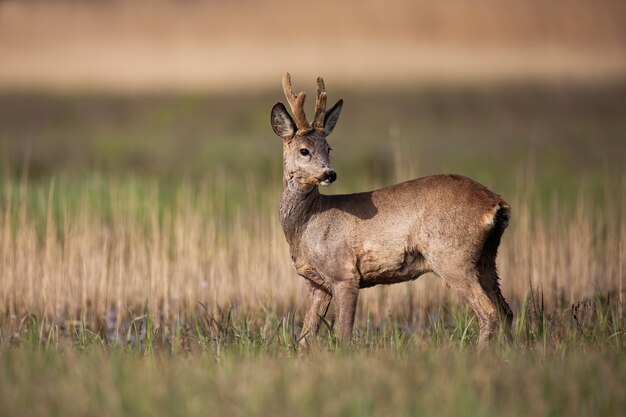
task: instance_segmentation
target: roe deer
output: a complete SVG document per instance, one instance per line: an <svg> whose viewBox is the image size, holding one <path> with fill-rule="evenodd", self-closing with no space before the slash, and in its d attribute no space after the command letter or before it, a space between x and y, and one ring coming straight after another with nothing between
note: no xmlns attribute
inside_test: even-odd
<svg viewBox="0 0 626 417"><path fill-rule="evenodd" d="M330 163L330 148L326 139L336 125L344 101L340 100L326 112L326 93L322 77L317 80L316 108L312 125L307 121L303 107L305 92L294 94L289 73L282 78L284 92L294 115L293 120L282 103L275 104L271 112L271 122L274 132L283 139L283 187L280 205L280 219L296 271L308 281L308 306L300 340L305 347L308 337L318 333L321 318L326 314L331 298L335 298L337 331L341 341L347 342L351 339L359 289L381 284L390 284L413 280L426 272L433 271L465 298L477 316L480 330L478 345L483 346L495 332L499 318L503 320L508 335L513 315L500 290L495 261L500 239L510 217L510 206L498 195L469 178L457 175L436 175L412 180L373 191L346 195L322 195L318 189L319 185L328 186L338 178Z"/></svg>

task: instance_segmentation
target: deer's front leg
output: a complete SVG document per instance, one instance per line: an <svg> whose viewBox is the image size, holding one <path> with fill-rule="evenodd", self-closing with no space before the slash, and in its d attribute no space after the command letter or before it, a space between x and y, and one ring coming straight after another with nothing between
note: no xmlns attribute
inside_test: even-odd
<svg viewBox="0 0 626 417"><path fill-rule="evenodd" d="M352 335L359 290L358 281L353 282L339 282L333 286L333 295L335 299L335 305L338 311L336 324L339 338L342 343L349 343L351 339Z"/></svg>
<svg viewBox="0 0 626 417"><path fill-rule="evenodd" d="M308 300L308 308L305 317L301 334L300 345L304 347L308 347L308 340L317 335L322 317L325 317L332 297L330 293L327 290L312 283L309 283Z"/></svg>

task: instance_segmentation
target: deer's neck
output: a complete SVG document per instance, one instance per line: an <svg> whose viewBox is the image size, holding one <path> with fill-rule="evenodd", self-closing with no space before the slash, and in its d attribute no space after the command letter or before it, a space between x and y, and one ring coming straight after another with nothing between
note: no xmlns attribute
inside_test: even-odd
<svg viewBox="0 0 626 417"><path fill-rule="evenodd" d="M280 218L282 227L286 238L291 248L292 252L299 246L299 236L313 214L319 211L322 201L322 197L320 194L317 185L309 190L303 190L288 181L284 181L280 204Z"/></svg>

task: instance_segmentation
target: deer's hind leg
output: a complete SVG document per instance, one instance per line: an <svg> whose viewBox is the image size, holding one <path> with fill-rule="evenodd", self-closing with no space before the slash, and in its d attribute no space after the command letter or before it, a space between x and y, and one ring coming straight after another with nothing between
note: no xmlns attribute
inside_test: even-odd
<svg viewBox="0 0 626 417"><path fill-rule="evenodd" d="M506 227L510 215L508 206L501 207L496 213L494 219L495 225L486 238L482 251L476 265L478 271L480 284L485 291L492 302L496 307L498 312L500 321L503 325L503 329L508 340L512 340L511 333L513 314L501 291L496 266L496 258L502 235Z"/></svg>
<svg viewBox="0 0 626 417"><path fill-rule="evenodd" d="M300 338L300 345L304 347L308 347L308 340L316 336L319 330L321 319L326 316L332 297L330 293L325 289L313 283L309 283L308 294L308 308L306 313Z"/></svg>
<svg viewBox="0 0 626 417"><path fill-rule="evenodd" d="M512 339L511 331L513 316L512 311L502 293L500 288L498 275L495 267L483 269L479 268L479 280L480 284L487 294L491 301L496 307L498 314L500 323L502 323L504 333L508 340Z"/></svg>
<svg viewBox="0 0 626 417"><path fill-rule="evenodd" d="M479 272L474 268L461 268L459 269L451 269L443 271L436 271L441 278L443 279L465 299L477 316L480 331L479 335L478 346L483 347L491 340L496 331L498 322L498 310L497 306L482 286L479 280Z"/></svg>

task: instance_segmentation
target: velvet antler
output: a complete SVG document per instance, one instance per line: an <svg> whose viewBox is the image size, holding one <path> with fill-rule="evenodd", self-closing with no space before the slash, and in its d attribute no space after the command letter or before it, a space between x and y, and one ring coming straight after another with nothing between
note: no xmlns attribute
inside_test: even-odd
<svg viewBox="0 0 626 417"><path fill-rule="evenodd" d="M283 89L286 97L294 115L296 125L299 130L307 130L311 127L306 118L303 106L305 98L305 93L301 92L296 95L293 91L290 74L285 72L282 79Z"/></svg>
<svg viewBox="0 0 626 417"><path fill-rule="evenodd" d="M315 116L314 118L313 127L317 129L324 129L324 121L326 109L327 95L326 95L324 82L322 77L317 77L316 101Z"/></svg>

